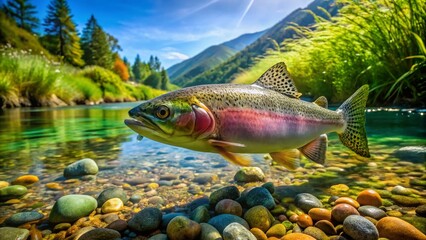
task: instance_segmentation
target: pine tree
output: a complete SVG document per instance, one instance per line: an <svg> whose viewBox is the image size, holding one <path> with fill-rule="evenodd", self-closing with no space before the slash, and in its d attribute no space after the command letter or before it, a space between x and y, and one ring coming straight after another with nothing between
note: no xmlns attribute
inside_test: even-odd
<svg viewBox="0 0 426 240"><path fill-rule="evenodd" d="M134 75L132 70L131 65L127 58L125 57L123 57L123 61L126 66L128 70L129 80L134 80Z"/></svg>
<svg viewBox="0 0 426 240"><path fill-rule="evenodd" d="M135 81L140 81L141 79L141 60L139 55L138 53L135 59L134 63L132 67L132 71L134 76Z"/></svg>
<svg viewBox="0 0 426 240"><path fill-rule="evenodd" d="M169 86L169 82L170 82L167 72L164 68L162 68L161 73L161 89L166 90L168 90Z"/></svg>
<svg viewBox="0 0 426 240"><path fill-rule="evenodd" d="M147 78L144 82L144 84L152 87L157 89L161 89L162 83L161 74L158 72L152 72Z"/></svg>
<svg viewBox="0 0 426 240"><path fill-rule="evenodd" d="M3 8L6 14L10 17L14 19L18 26L19 27L33 33L35 28L36 29L39 25L39 19L35 16L37 12L35 11L36 7L28 2L27 0L9 0L4 4Z"/></svg>
<svg viewBox="0 0 426 240"><path fill-rule="evenodd" d="M48 14L44 21L45 30L46 34L44 43L51 53L61 56L65 62L67 62L75 66L82 66L85 62L81 59L83 52L80 47L80 40L77 33L75 24L72 20L72 16L70 12L70 9L66 0L51 0L51 1L48 7Z"/></svg>

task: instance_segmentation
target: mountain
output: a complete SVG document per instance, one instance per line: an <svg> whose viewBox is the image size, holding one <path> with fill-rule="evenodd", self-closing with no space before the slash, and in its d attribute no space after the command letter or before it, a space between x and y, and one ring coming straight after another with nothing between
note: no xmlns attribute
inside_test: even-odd
<svg viewBox="0 0 426 240"><path fill-rule="evenodd" d="M322 17L327 18L326 14L323 11L323 9L333 15L337 14L338 8L336 5L334 0L314 0L307 8L295 10L286 17L271 28L259 38L247 47L216 67L193 78L178 84L183 87L202 84L219 83L224 83L231 82L235 76L235 75L252 66L257 58L264 55L268 49L272 49L275 48L276 43L282 43L285 39L294 37L295 32L291 29L286 28L292 23L295 23L301 26L308 26L315 23L315 18L307 11L311 11Z"/></svg>
<svg viewBox="0 0 426 240"><path fill-rule="evenodd" d="M242 35L232 40L225 42L221 44L212 46L204 50L200 53L195 56L184 61L180 63L174 65L167 69L167 71L172 82L173 83L178 85L182 84L195 77L215 67L224 62L228 59L259 38L265 31L260 32L252 33Z"/></svg>

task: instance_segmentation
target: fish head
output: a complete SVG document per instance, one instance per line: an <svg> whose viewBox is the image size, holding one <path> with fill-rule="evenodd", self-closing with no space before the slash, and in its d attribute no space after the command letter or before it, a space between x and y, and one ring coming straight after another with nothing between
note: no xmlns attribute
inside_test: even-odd
<svg viewBox="0 0 426 240"><path fill-rule="evenodd" d="M208 108L193 98L168 98L166 93L166 96L157 98L144 102L129 111L129 116L133 119L126 119L125 124L134 131L143 136L159 142L177 146L186 146L192 142L197 141L202 138L205 138L213 133L215 126L214 118Z"/></svg>

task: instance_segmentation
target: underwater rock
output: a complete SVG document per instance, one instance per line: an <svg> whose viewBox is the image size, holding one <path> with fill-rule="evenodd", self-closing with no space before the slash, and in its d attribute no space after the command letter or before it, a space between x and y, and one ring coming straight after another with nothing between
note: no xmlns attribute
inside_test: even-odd
<svg viewBox="0 0 426 240"><path fill-rule="evenodd" d="M331 221L331 211L327 209L323 208L311 208L308 213L308 214L312 219L313 221L326 220Z"/></svg>
<svg viewBox="0 0 426 240"><path fill-rule="evenodd" d="M302 214L298 216L297 223L301 228L306 228L313 225L313 221L311 217L307 214Z"/></svg>
<svg viewBox="0 0 426 240"><path fill-rule="evenodd" d="M355 200L351 198L347 197L341 197L337 199L336 199L334 203L335 203L335 205L342 203L346 203L352 206L357 209L358 208L360 207L360 204Z"/></svg>
<svg viewBox="0 0 426 240"><path fill-rule="evenodd" d="M190 240L197 239L201 232L201 226L197 222L193 221L188 218L184 216L178 216L174 218L173 218L167 226L166 233L167 231L167 235L170 240Z"/></svg>
<svg viewBox="0 0 426 240"><path fill-rule="evenodd" d="M366 206L362 206L357 209L359 213L363 216L367 216L372 218L378 220L382 218L387 216L387 215L382 209L372 206L364 205Z"/></svg>
<svg viewBox="0 0 426 240"><path fill-rule="evenodd" d="M170 213L164 214L162 215L161 226L162 229L166 229L167 227L167 226L172 219L178 216L187 216L183 213L172 212Z"/></svg>
<svg viewBox="0 0 426 240"><path fill-rule="evenodd" d="M160 233L155 235L154 235L148 238L148 240L168 240L167 234Z"/></svg>
<svg viewBox="0 0 426 240"><path fill-rule="evenodd" d="M117 212L121 210L122 209L124 205L122 200L119 198L111 198L104 203L101 208L102 213L106 214L107 213Z"/></svg>
<svg viewBox="0 0 426 240"><path fill-rule="evenodd" d="M209 221L211 217L209 211L206 206L203 205L198 207L193 211L191 212L190 219L191 219L199 223L206 222L208 222ZM225 201L223 200L222 200L220 201Z"/></svg>
<svg viewBox="0 0 426 240"><path fill-rule="evenodd" d="M258 228L265 232L270 228L274 219L272 215L267 208L261 205L259 205L251 208L247 210L247 211L244 215L244 219L246 220L250 227L251 228Z"/></svg>
<svg viewBox="0 0 426 240"><path fill-rule="evenodd" d="M275 237L280 238L286 234L286 229L284 225L280 224L276 224L269 228L266 233L267 237Z"/></svg>
<svg viewBox="0 0 426 240"><path fill-rule="evenodd" d="M114 198L119 198L124 203L126 203L128 199L126 194L122 188L116 187L112 187L114 188L110 188L106 189L100 193L98 197L97 196L98 207L102 207L103 204L108 200Z"/></svg>
<svg viewBox="0 0 426 240"><path fill-rule="evenodd" d="M328 236L320 229L316 227L308 226L303 232L303 233L311 236L315 238L316 239L328 239Z"/></svg>
<svg viewBox="0 0 426 240"><path fill-rule="evenodd" d="M15 198L18 198L27 193L28 189L24 186L18 185L12 185L0 189L0 200L7 200Z"/></svg>
<svg viewBox="0 0 426 240"><path fill-rule="evenodd" d="M243 210L241 204L236 201L229 199L223 199L216 204L215 209L216 214L224 214L222 213L232 214L241 217L242 215Z"/></svg>
<svg viewBox="0 0 426 240"><path fill-rule="evenodd" d="M316 227L320 229L325 233L328 235L335 235L337 234L336 230L331 222L327 220L321 220L315 223L315 227Z"/></svg>
<svg viewBox="0 0 426 240"><path fill-rule="evenodd" d="M271 194L274 194L275 190L275 187L273 183L272 182L269 182L262 184L261 188L262 187L263 187L267 189Z"/></svg>
<svg viewBox="0 0 426 240"><path fill-rule="evenodd" d="M261 205L269 209L273 209L276 205L274 200L272 196L269 191L265 188L261 187L255 187L248 192L246 196L245 201L246 204L249 208L254 206Z"/></svg>
<svg viewBox="0 0 426 240"><path fill-rule="evenodd" d="M343 223L343 231L348 235L355 240L377 240L379 237L379 233L375 225L364 217L356 215L351 215L346 218Z"/></svg>
<svg viewBox="0 0 426 240"><path fill-rule="evenodd" d="M230 199L234 200L240 197L240 193L237 187L233 186L225 186L227 187L223 187L215 191L210 194L209 201L211 206L215 206L220 200L226 199Z"/></svg>
<svg viewBox="0 0 426 240"><path fill-rule="evenodd" d="M308 211L312 208L322 208L323 206L319 199L314 196L314 195L307 193L300 193L299 195L298 193L294 199L296 206L303 210L305 212L310 212Z"/></svg>
<svg viewBox="0 0 426 240"><path fill-rule="evenodd" d="M422 240L426 239L426 235L421 232L411 224L399 218L393 217L385 217L378 221L376 226L378 230L380 238L387 238L390 240L398 240L403 239L418 240Z"/></svg>
<svg viewBox="0 0 426 240"><path fill-rule="evenodd" d="M424 146L407 146L399 149L394 152L394 155L398 158L407 161L415 163L422 163L425 161L426 157L426 147Z"/></svg>
<svg viewBox="0 0 426 240"><path fill-rule="evenodd" d="M25 185L30 185L39 181L39 178L37 176L33 175L24 175L19 177L13 181L12 182L13 185L22 185L27 186Z"/></svg>
<svg viewBox="0 0 426 240"><path fill-rule="evenodd" d="M248 229L249 229L249 224L243 219L237 216L229 214L221 214L212 218L208 221L208 225L209 224L216 228L219 232L223 232L224 229L230 224L235 222L239 223Z"/></svg>
<svg viewBox="0 0 426 240"><path fill-rule="evenodd" d="M117 239L121 237L121 234L117 231L112 229L104 228L96 228L86 232L79 237L78 240L113 240Z"/></svg>
<svg viewBox="0 0 426 240"><path fill-rule="evenodd" d="M339 204L333 207L332 212L331 210L332 219L340 223L342 223L345 219L346 218L351 215L359 215L359 212L352 206L348 204L344 203L340 204Z"/></svg>
<svg viewBox="0 0 426 240"><path fill-rule="evenodd" d="M382 204L382 200L380 195L375 191L371 189L367 189L362 191L358 194L356 201L361 205L369 205L377 207L380 207Z"/></svg>
<svg viewBox="0 0 426 240"><path fill-rule="evenodd" d="M391 191L392 194L403 195L408 195L412 194L412 191L408 188L403 187L403 186L398 185L394 187Z"/></svg>
<svg viewBox="0 0 426 240"><path fill-rule="evenodd" d="M256 238L258 240L267 240L268 238L266 234L261 230L258 228L251 228L250 231Z"/></svg>
<svg viewBox="0 0 426 240"><path fill-rule="evenodd" d="M159 228L162 220L162 213L159 209L150 207L143 209L139 212L134 215L128 222L128 226L132 229L142 232L148 232L153 231Z"/></svg>
<svg viewBox="0 0 426 240"><path fill-rule="evenodd" d="M265 177L265 176L262 170L258 167L242 167L234 176L234 180L237 182L245 182L243 183L251 182L255 182L264 181Z"/></svg>
<svg viewBox="0 0 426 240"><path fill-rule="evenodd" d="M219 179L217 175L218 174L208 173L201 173L197 175L196 175L194 179L193 178L193 182L200 184L204 184L217 182Z"/></svg>
<svg viewBox="0 0 426 240"><path fill-rule="evenodd" d="M422 217L426 217L426 204L424 204L419 206L415 209L417 210L415 210L417 215Z"/></svg>
<svg viewBox="0 0 426 240"><path fill-rule="evenodd" d="M316 240L315 238L309 235L302 233L291 233L286 235L280 240Z"/></svg>
<svg viewBox="0 0 426 240"><path fill-rule="evenodd" d="M415 207L424 204L426 204L426 199L416 198L407 196L399 195L392 195L391 199L398 204L404 206L410 206Z"/></svg>
<svg viewBox="0 0 426 240"><path fill-rule="evenodd" d="M90 196L84 195L79 195L67 195L62 197L57 200L52 209L49 216L49 221L52 223L56 223L73 222L84 216L88 216L92 211L96 209L97 205L96 199Z"/></svg>
<svg viewBox="0 0 426 240"><path fill-rule="evenodd" d="M79 177L87 175L94 175L98 173L99 169L95 161L89 158L85 158L75 162L67 166L64 170L64 177L67 178Z"/></svg>
<svg viewBox="0 0 426 240"><path fill-rule="evenodd" d="M44 217L44 215L38 212L34 211L31 211L27 212L21 212L13 214L13 215L6 219L5 223L7 226L11 226L16 227L25 223L33 221L38 220Z"/></svg>
<svg viewBox="0 0 426 240"><path fill-rule="evenodd" d="M223 234L223 239L226 240L257 240L255 236L246 228L242 225L238 223L231 223L224 229Z"/></svg>
<svg viewBox="0 0 426 240"><path fill-rule="evenodd" d="M27 239L29 235L29 231L26 229L10 227L0 227L0 235L2 240L25 240Z"/></svg>
<svg viewBox="0 0 426 240"><path fill-rule="evenodd" d="M207 223L200 223L201 229L201 231L200 240L222 240L222 236L221 235L217 229L211 225Z"/></svg>
<svg viewBox="0 0 426 240"><path fill-rule="evenodd" d="M107 225L106 228L112 229L117 231L121 232L127 229L128 225L126 221L119 219L117 220L116 220Z"/></svg>

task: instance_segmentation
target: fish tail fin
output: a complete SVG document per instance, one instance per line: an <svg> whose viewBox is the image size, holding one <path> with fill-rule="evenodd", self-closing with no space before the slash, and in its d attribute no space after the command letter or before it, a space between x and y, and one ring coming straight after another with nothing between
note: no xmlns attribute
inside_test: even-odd
<svg viewBox="0 0 426 240"><path fill-rule="evenodd" d="M365 157L370 157L365 127L365 111L369 90L369 85L363 85L336 110L342 113L345 121L345 126L344 131L338 134L341 141L344 145L359 155Z"/></svg>

